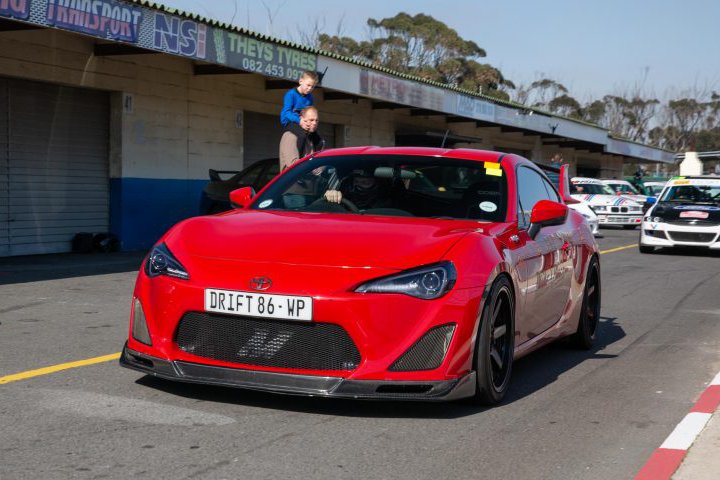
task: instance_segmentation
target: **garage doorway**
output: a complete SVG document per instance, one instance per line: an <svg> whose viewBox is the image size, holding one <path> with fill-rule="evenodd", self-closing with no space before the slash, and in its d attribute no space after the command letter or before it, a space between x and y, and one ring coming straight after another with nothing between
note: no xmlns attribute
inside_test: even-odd
<svg viewBox="0 0 720 480"><path fill-rule="evenodd" d="M104 92L16 79L0 78L0 256L70 252L72 237L79 232L107 232L109 228L109 183L108 150L110 101L108 93Z"/></svg>

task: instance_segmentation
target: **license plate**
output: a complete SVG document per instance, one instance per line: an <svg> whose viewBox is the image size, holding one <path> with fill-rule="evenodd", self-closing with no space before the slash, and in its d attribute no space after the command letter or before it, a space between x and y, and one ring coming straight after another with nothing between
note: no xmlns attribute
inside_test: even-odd
<svg viewBox="0 0 720 480"><path fill-rule="evenodd" d="M205 289L205 311L235 315L281 319L311 321L312 319L313 301L312 297L277 295L252 292L236 291L213 289Z"/></svg>
<svg viewBox="0 0 720 480"><path fill-rule="evenodd" d="M610 217L609 220L610 221L618 223L628 223L630 220L630 218L626 217Z"/></svg>

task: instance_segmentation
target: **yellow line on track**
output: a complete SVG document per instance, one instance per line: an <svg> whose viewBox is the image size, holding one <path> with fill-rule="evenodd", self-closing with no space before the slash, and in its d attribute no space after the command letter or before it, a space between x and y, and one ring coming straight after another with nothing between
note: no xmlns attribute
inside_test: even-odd
<svg viewBox="0 0 720 480"><path fill-rule="evenodd" d="M611 249L598 252L601 254L604 254L611 253L623 250L630 248L637 247L638 243L635 243L628 245Z"/></svg>
<svg viewBox="0 0 720 480"><path fill-rule="evenodd" d="M65 363L43 368L28 371L6 376L0 377L0 384L4 384L34 377L53 373L64 370L101 363L119 359L120 355L120 352L83 360Z"/></svg>
<svg viewBox="0 0 720 480"><path fill-rule="evenodd" d="M102 363L119 359L121 352L111 354L92 358L78 361L65 363L43 368L28 371L6 376L0 377L0 384L6 384L12 382L49 374L65 370ZM598 252L604 254L616 252L637 246L637 243L632 244L607 250Z"/></svg>

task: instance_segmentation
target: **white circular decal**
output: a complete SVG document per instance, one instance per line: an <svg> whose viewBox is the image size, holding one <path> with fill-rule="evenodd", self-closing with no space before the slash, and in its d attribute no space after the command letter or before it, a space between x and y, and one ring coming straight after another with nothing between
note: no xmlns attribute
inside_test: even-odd
<svg viewBox="0 0 720 480"><path fill-rule="evenodd" d="M262 209L267 207L271 205L273 202L272 198L261 202L258 206L258 208Z"/></svg>
<svg viewBox="0 0 720 480"><path fill-rule="evenodd" d="M485 201L481 203L480 202L479 207L480 209L485 212L495 212L497 209L497 205L493 203L488 201Z"/></svg>

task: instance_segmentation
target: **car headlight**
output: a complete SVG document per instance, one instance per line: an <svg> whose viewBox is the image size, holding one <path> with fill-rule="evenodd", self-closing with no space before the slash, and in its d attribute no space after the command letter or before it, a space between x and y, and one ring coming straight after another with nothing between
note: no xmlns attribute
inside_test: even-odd
<svg viewBox="0 0 720 480"><path fill-rule="evenodd" d="M652 218L652 221L656 223L660 223L664 220L660 217L657 216Z"/></svg>
<svg viewBox="0 0 720 480"><path fill-rule="evenodd" d="M607 211L607 207L605 206L596 206L592 207L594 211L599 212L605 212Z"/></svg>
<svg viewBox="0 0 720 480"><path fill-rule="evenodd" d="M151 252L145 265L145 273L150 277L165 275L185 280L189 279L189 275L183 265L175 258L166 245L163 243L155 246Z"/></svg>
<svg viewBox="0 0 720 480"><path fill-rule="evenodd" d="M638 206L630 206L629 209L629 211L634 212L640 212L642 209L642 207Z"/></svg>
<svg viewBox="0 0 720 480"><path fill-rule="evenodd" d="M363 293L399 293L422 299L435 299L441 297L454 286L457 276L456 270L451 262L443 262L436 265L418 268L365 283L356 288L354 292Z"/></svg>

